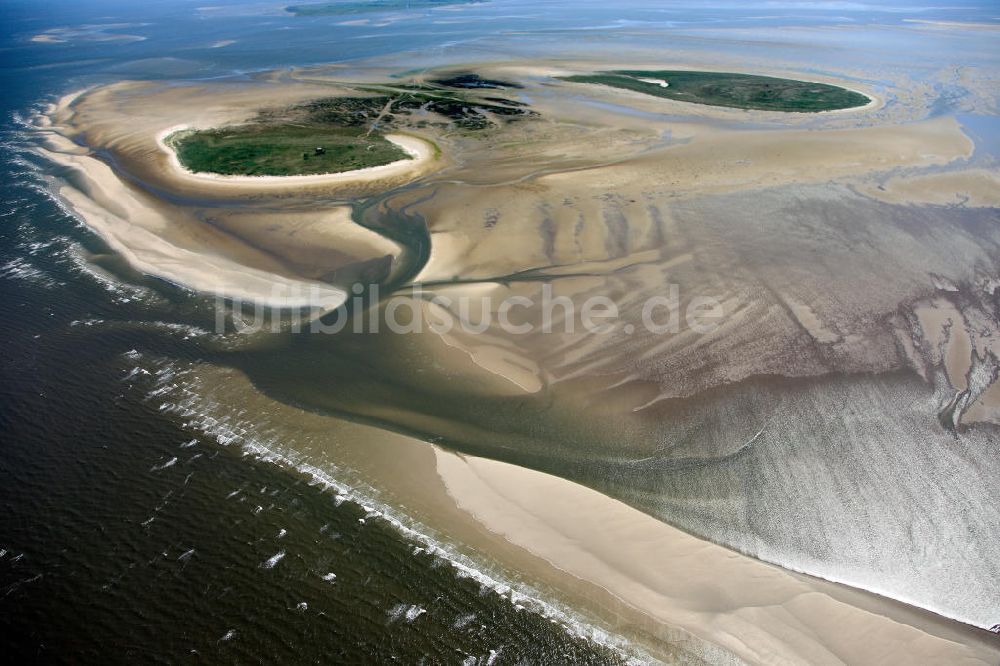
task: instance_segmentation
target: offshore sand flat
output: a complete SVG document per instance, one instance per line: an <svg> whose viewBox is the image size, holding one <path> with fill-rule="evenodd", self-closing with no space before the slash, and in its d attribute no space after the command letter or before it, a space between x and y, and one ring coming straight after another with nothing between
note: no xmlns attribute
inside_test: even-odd
<svg viewBox="0 0 1000 666"><path fill-rule="evenodd" d="M994 663L1000 651L983 630L995 588L990 547L942 572L922 569L922 555L890 539L870 554L850 526L887 521L886 540L915 528L898 508L922 496L917 472L891 481L878 477L885 464L838 469L821 456L846 442L900 455L893 470L939 455L954 467L975 459L985 479L997 460L984 448L952 454L937 415L965 428L997 423L994 377L972 371L998 343L987 309L976 297L998 238L982 218L950 217L932 207L908 218L893 204L941 204L968 190L987 206L994 171L964 168L976 145L953 116L929 117L875 95L869 107L824 116L747 114L557 83L547 77L594 63L514 63L480 67L485 74L518 79L540 117L476 136L423 125L420 139L398 135L416 159L356 174L274 179L205 177L185 172L161 139L178 127L209 127L244 121L265 100L273 108L347 91L334 68L248 82L170 85L125 83L74 94L53 107L40 128L51 136L44 154L79 175L58 190L66 204L138 270L205 293L283 306L336 307L360 274L387 282L415 250L351 219L351 204L370 196L376 223L396 215L425 226L429 254L409 279L439 294L536 297L543 281L569 299L601 294L615 301L626 324L638 323L643 299L679 283L686 303L700 295L719 297L724 323L711 335L593 335L585 331L516 337L494 327L481 336L427 332L399 344L389 336L310 341L314 350L345 364L327 368L306 354L282 361L283 379L261 366L245 372L280 397L276 402L233 374L214 389L309 432L395 502L459 543L493 554L594 613L618 603L626 630L666 658L675 642L702 641L748 662ZM935 518L958 534L995 528L986 514L968 509L946 485ZM284 401L382 424L385 431L292 409ZM906 600L910 605L766 564L748 555ZM786 454L802 482L766 457L791 442L802 446ZM462 456L389 431L441 436ZM974 485L976 506L990 506L992 491L970 472L962 483ZM806 506L811 523L796 528L795 506ZM918 455L903 446L926 439L933 448ZM773 505L787 511L774 519L754 512ZM348 433L336 444L322 439L331 429ZM980 448L993 431L972 429ZM834 433L807 447L809 432ZM715 466L724 471L719 478L696 476ZM854 494L835 489L854 482Z"/></svg>
<svg viewBox="0 0 1000 666"><path fill-rule="evenodd" d="M295 439L284 444L291 449L319 447L313 454L334 459L359 473L353 484L378 490L378 499L390 506L405 506L408 516L433 529L438 538L483 553L519 573L519 578L547 590L586 617L608 613L614 617L613 631L635 641L663 661L705 658L711 663L881 663L890 664L935 663L993 664L1000 652L990 633L867 592L782 569L699 539L593 490L547 474L475 456L462 455L398 434L287 406L279 406L251 386L240 372L203 366L198 371L203 404L237 404L253 412L268 410L261 429L294 424Z"/></svg>

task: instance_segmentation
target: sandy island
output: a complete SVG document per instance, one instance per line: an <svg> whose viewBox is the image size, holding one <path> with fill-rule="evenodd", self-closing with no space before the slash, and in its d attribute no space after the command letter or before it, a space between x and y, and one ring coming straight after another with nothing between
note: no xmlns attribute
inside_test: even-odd
<svg viewBox="0 0 1000 666"><path fill-rule="evenodd" d="M136 183L155 179L156 185L183 197L254 198L265 194L279 201L297 191L335 192L347 188L387 187L428 171L437 159L436 146L410 134L393 134L387 137L411 156L393 163L340 173L282 177L234 176L193 173L185 169L164 139L174 132L191 127L209 127L241 120L246 114L246 98L254 91L243 89L213 107L206 104L174 106L174 118L193 113L192 122L163 127L170 114L158 103L140 104L147 113L128 123L121 122L118 94L142 85L126 83L111 87L77 91L63 97L35 120L46 141L37 151L51 161L73 170L78 178L52 187L64 203L137 271L198 292L280 308L311 308L325 313L346 301L346 287L317 279L333 269L351 275L369 262L399 253L398 245L352 222L346 205L332 205L291 216L280 209L262 212L253 221L237 210L213 213L219 216L214 225L205 225L200 206L168 203ZM74 138L82 131L105 137L121 159L114 170ZM318 90L293 86L284 93L292 101L318 94ZM318 268L303 266L303 256ZM262 251L261 241L271 247Z"/></svg>

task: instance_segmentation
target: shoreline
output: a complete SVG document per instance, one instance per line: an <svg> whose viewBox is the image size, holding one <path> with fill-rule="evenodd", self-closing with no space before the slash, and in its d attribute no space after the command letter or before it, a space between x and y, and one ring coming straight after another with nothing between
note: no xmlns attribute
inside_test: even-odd
<svg viewBox="0 0 1000 666"><path fill-rule="evenodd" d="M76 124L77 103L105 93L106 87L75 89L50 103L32 119L32 128L43 137L35 151L45 159L79 173L80 181L53 183L51 194L138 272L194 292L278 308L312 308L324 313L337 308L349 297L345 288L319 279L315 272L296 270L295 258L311 251L329 268L347 267L398 253L394 243L350 221L343 205L331 205L323 215L293 218L300 223L291 225L287 216L279 216L278 223L285 226L280 237L263 219L252 226L239 223L204 225L194 207L170 204L132 184L73 138L82 128ZM375 184L421 173L437 156L436 146L423 138L399 133L387 137L413 158L350 172L293 177L229 177L186 171L164 139L180 129L235 120L239 116L224 109L188 123L163 129L162 120L152 115L130 141L128 151L142 156L141 161L121 167L142 179L154 175L158 184L188 195L203 187L209 196L281 196L298 193L301 187ZM256 245L263 232L271 243L285 242L284 257Z"/></svg>
<svg viewBox="0 0 1000 666"><path fill-rule="evenodd" d="M191 424L225 445L236 444L255 456L286 463L288 471L313 479L382 520L454 566L457 575L472 577L515 604L524 603L546 616L553 610L570 631L586 626L598 632L583 635L614 645L619 639L669 664L692 654L715 663L905 664L920 663L995 664L1000 656L1000 647L989 632L875 593L789 570L700 539L591 488L529 468L452 451L409 435L276 402L256 388L240 370L199 363L200 399L178 413ZM249 413L268 413L267 428L291 428L287 442L258 441L254 425L230 410L238 404ZM313 442L306 458L295 455L301 441ZM337 470L325 470L323 460L336 460ZM879 635L878 643L858 640L858 636Z"/></svg>
<svg viewBox="0 0 1000 666"><path fill-rule="evenodd" d="M377 487L400 499L391 505L411 508L411 502L438 508L421 514L453 526L451 541L493 556L498 538L522 554L512 556L512 569L550 581L561 596L576 597L579 589L565 577L584 582L593 595L609 595L595 607L606 618L619 603L662 632L674 626L753 661L865 662L876 657L851 639L874 624L895 652L912 660L924 653L939 654L943 662L967 658L974 663L992 663L996 654L980 644L979 634L945 618L868 592L797 573L700 540L605 495L562 479L482 458L460 457L407 437L408 445L395 452L400 460L412 456L431 457L432 467L407 468L414 480L393 477L401 472L372 466ZM808 130L725 132L706 130L695 141L636 156L620 164L559 171L536 178L538 183L590 202L589 195L610 183L634 184L672 177L674 192L700 194L872 172L892 166L948 163L972 150L972 143L952 119L939 119L908 127L880 127L816 132ZM214 286L205 290L188 281L181 283L197 291L217 291L221 283L247 291L247 273L271 265L239 244L256 248L240 219L230 212L228 237L200 223L193 206L157 207L153 196L125 182L103 161L58 145L52 149L65 164L77 167L88 180L75 207L96 217L87 226L112 225L127 247L117 249L135 266L134 251L170 270ZM171 133L192 125L161 129L174 118L161 117L119 139L147 172L181 186L211 184L212 193L279 196L298 193L288 186L383 180L387 168L420 169L409 160L344 173L301 176L227 176L187 172L165 140ZM513 255L521 263L528 254L490 252L488 243L478 243L475 233L490 234L466 222L481 218L442 195L425 212L441 230L465 239L454 250L466 253L455 265L476 267L469 257L481 246L487 262ZM471 363L524 390L534 386L507 376L508 357L478 356L460 347ZM512 192L499 189L493 195L516 220L519 208L510 202ZM213 263L217 259L247 270L223 277ZM216 116L192 118L194 127L219 121L220 111ZM516 203L528 209L535 200L521 191ZM405 484L429 484L434 477L441 481L431 489L408 488ZM289 216L277 206L265 224ZM484 189L473 200L486 206L489 191ZM389 435L380 429L367 436L372 440ZM833 169L829 152L842 156ZM679 575L672 574L677 562L686 563ZM411 139L426 150L432 143ZM149 245L155 239L170 251ZM460 270L446 265L446 276Z"/></svg>
<svg viewBox="0 0 1000 666"><path fill-rule="evenodd" d="M483 528L528 551L564 573L597 585L651 619L683 630L750 662L809 663L927 663L994 663L1000 654L988 631L870 591L786 569L697 538L592 489L544 473L493 460L457 454L434 446L437 471L450 497ZM879 646L861 644L855 639L869 630L880 635ZM628 554L621 551L620 543L631 543ZM837 627L829 624L830 617L838 618Z"/></svg>
<svg viewBox="0 0 1000 666"><path fill-rule="evenodd" d="M64 98L45 115L40 115L36 120L38 130L46 133L45 142L35 148L36 153L52 163L74 171L82 179L79 183L53 182L48 191L53 200L123 258L131 268L142 275L159 279L192 292L254 303L273 308L318 308L322 313L335 309L348 299L347 291L332 284L287 274L274 259L217 231L191 229L185 220L176 219L149 200L147 195L128 186L112 169L65 136L50 114L55 110L65 108L81 95L81 90Z"/></svg>

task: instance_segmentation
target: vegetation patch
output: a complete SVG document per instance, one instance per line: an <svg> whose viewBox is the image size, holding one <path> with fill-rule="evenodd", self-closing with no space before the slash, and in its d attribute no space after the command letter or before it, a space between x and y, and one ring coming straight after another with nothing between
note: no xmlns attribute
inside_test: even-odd
<svg viewBox="0 0 1000 666"><path fill-rule="evenodd" d="M431 81L432 84L449 88L466 89L492 89L521 88L519 84L504 81L484 78L474 73L461 73L447 78L435 79Z"/></svg>
<svg viewBox="0 0 1000 666"><path fill-rule="evenodd" d="M305 175L335 173L382 165L410 157L400 147L381 136L367 136L363 129L288 125L284 126L251 123L244 125L191 132L182 132L169 139L183 166L192 171L227 175L274 176Z"/></svg>
<svg viewBox="0 0 1000 666"><path fill-rule="evenodd" d="M459 91L439 88L432 84L372 85L359 87L363 91L373 93L372 97L336 97L317 100L295 110L303 122L331 123L350 126L369 126L381 131L394 128L403 128L428 124L446 129L481 130L497 126L502 122L538 116L526 104L494 96L480 96L471 91Z"/></svg>
<svg viewBox="0 0 1000 666"><path fill-rule="evenodd" d="M192 171L232 175L261 175L276 176L336 173L386 164L409 157L400 147L384 138L384 132L432 127L445 131L482 131L506 122L538 115L523 103L497 96L496 90L517 85L483 79L473 73L441 80L462 89L456 89L434 82L410 82L358 85L353 88L366 95L321 98L289 107L262 110L249 122L243 125L179 133L167 139L183 166ZM494 92L492 96L480 96L478 89Z"/></svg>
<svg viewBox="0 0 1000 666"><path fill-rule="evenodd" d="M871 100L863 94L833 85L746 74L697 71L652 70L618 70L586 75L576 75L562 78L567 81L605 85L675 100L708 105L744 109L792 112L814 112L854 108L868 104Z"/></svg>

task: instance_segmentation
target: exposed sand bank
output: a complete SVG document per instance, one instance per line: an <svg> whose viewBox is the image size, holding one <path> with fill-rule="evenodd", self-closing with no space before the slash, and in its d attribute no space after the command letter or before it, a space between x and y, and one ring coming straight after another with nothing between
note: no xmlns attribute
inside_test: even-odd
<svg viewBox="0 0 1000 666"><path fill-rule="evenodd" d="M1000 645L987 633L958 625L880 597L767 565L689 535L595 491L552 476L487 459L461 456L435 448L437 471L452 499L487 529L528 550L560 570L605 588L608 592L656 620L680 627L752 663L864 664L991 664L1000 658Z"/></svg>
<svg viewBox="0 0 1000 666"><path fill-rule="evenodd" d="M57 193L82 220L137 271L199 292L281 308L316 308L322 311L334 309L346 300L347 292L328 283L297 279L278 273L281 267L272 259L236 242L209 228L195 231L166 216L138 193L130 191L106 165L90 157L44 150L46 157L77 172L81 185L76 187L68 185L58 186ZM231 256L223 256L216 251L225 247Z"/></svg>
<svg viewBox="0 0 1000 666"><path fill-rule="evenodd" d="M138 178L148 177L150 164L170 164L164 151L149 152L148 143L156 146L155 119L112 126L116 99L124 93L126 100L134 87L128 85L74 93L61 99L37 122L46 138L38 153L76 173L71 182L54 187L62 200L136 270L198 292L278 307L309 307L325 311L338 307L347 297L343 286L317 279L334 273L343 275L342 284L371 262L400 252L396 244L351 222L347 206L328 206L323 210L284 211L280 208L249 213L236 208L209 209L166 201L127 180L130 159L139 159ZM334 183L376 181L412 169L411 162L423 163L433 155L431 147L417 138L402 136L395 139L420 159L401 161L384 170L352 177L320 177L315 184L328 188ZM122 150L121 174L93 155L91 148L70 140L81 132L89 135L95 132L115 150ZM174 175L167 168L157 186L173 181L179 193L195 193L181 182L184 174L178 164ZM262 187L278 198L301 183L273 182ZM235 183L239 196L253 196L262 192L251 184ZM226 109L209 116L215 120L236 117Z"/></svg>
<svg viewBox="0 0 1000 666"><path fill-rule="evenodd" d="M901 167L942 165L972 155L974 144L963 132L955 119L946 117L908 125L819 131L799 130L767 131L702 131L689 142L637 158L629 163L542 177L538 182L572 188L592 187L598 178L605 188L612 187L669 189L676 193L709 194L741 189L767 187L792 183L822 182L854 175Z"/></svg>
<svg viewBox="0 0 1000 666"><path fill-rule="evenodd" d="M695 195L868 173L873 170L944 163L968 154L972 144L952 120L944 119L906 126L824 131L731 131L694 123L661 122L612 113L608 130L595 125L585 130L595 140L579 142L579 125L547 127L540 143L535 130L512 129L514 139L521 135L531 150L487 151L462 154L473 177L522 178L532 168L549 168L557 173L537 179L538 184L575 197L599 187L641 192L670 189L670 196ZM175 196L220 200L373 193L446 166L433 145L417 136L394 134L388 137L413 157L391 164L338 174L284 177L250 177L195 174L185 170L163 139L183 127L203 128L245 121L265 97L269 105L293 104L320 96L345 93L331 84L263 80L252 84L195 85L176 87L145 83L125 83L64 97L48 114L47 127L61 136L82 138L84 144L113 152L122 174ZM530 258L523 253L499 254L479 237L490 235L474 226L456 223L454 235L447 230L458 209L441 207L440 213L431 201L428 212L433 218L432 260L421 277L428 280L440 275L467 274L470 263L481 263L483 272L504 273L523 268L524 260L549 264L547 257ZM629 158L621 149L635 151L635 131L649 132L658 127L689 143ZM302 271L290 246L281 269L264 253L241 249L241 256L252 266L296 278ZM175 214L166 203L147 196L143 205L162 214L156 233L178 232ZM483 197L483 209L502 207L508 217L520 203L499 189L495 204ZM231 257L235 251L232 239L199 230L200 241L211 240ZM609 120L606 112L569 109L587 124ZM598 254L607 241L594 228L584 249ZM626 160L616 164L580 169L573 161L608 162L617 158ZM182 283L201 291L218 293L220 285ZM64 142L59 151L78 153L87 149ZM77 169L97 162L81 155ZM232 236L242 233L236 225L224 225ZM320 276L321 269L305 267L306 274ZM534 213L526 207L521 219L530 220ZM546 114L548 103L542 98L538 108ZM146 261L142 271L153 272L153 264ZM194 244L186 244L185 250L200 252ZM517 267L503 257L518 257ZM212 244L199 249L212 255ZM177 280L179 269L174 268L170 280ZM559 174L560 163L570 168ZM232 283L225 293L236 293ZM484 146L464 145L479 151ZM113 184L104 178L105 190Z"/></svg>
<svg viewBox="0 0 1000 666"><path fill-rule="evenodd" d="M948 172L891 177L882 185L869 184L859 187L859 191L874 198L891 203L906 205L929 205L979 207L1000 207L1000 172L984 169L964 169Z"/></svg>
<svg viewBox="0 0 1000 666"><path fill-rule="evenodd" d="M347 205L312 205L309 210L285 211L285 202L294 192L329 193L347 187L384 187L427 171L436 157L436 148L423 139L398 133L388 137L412 157L385 165L344 173L283 178L232 177L188 172L180 165L175 154L162 140L178 127L162 127L170 118L187 120L181 127L206 127L244 120L259 91L253 86L223 86L221 95L199 86L165 91L153 84L125 83L64 96L36 121L46 140L38 153L78 174L71 182L55 187L63 201L136 270L200 292L278 307L310 307L325 311L338 307L346 298L345 287L360 273L381 275L389 266L382 260L400 253L400 246L352 222ZM275 203L249 211L241 207L204 209L199 202L213 198L243 199L270 196ZM272 104L293 103L331 92L323 88L291 85L268 99ZM96 157L95 151L109 151L116 156L115 169ZM162 191L195 198L191 204L161 198ZM338 275L336 285L325 280ZM153 193L142 186L152 184Z"/></svg>
<svg viewBox="0 0 1000 666"><path fill-rule="evenodd" d="M465 196L460 185L442 184L434 198L422 206L433 235L430 260L418 279L439 280L453 276L493 278L536 267L574 266L573 271L609 271L637 261L649 261L640 253L662 251L663 233L682 233L671 226L671 211L684 200L757 189L836 182L873 187L877 175L901 168L920 168L945 165L972 155L974 144L952 117L902 125L829 130L737 130L634 118L609 112L595 113L599 122L623 126L622 130L588 129L593 141L572 143L569 137L553 146L551 158L545 145L531 144L533 163L547 165L580 148L605 164L551 170L525 182L508 182L493 186L476 181L475 197ZM675 142L634 156L635 131L671 131ZM601 223L613 214L627 221L628 233ZM496 252L497 246L518 248L516 252ZM488 172L485 168L472 170L472 179ZM648 213L653 206L658 210L655 220ZM544 228L551 238L544 238L538 229ZM558 130L545 128L550 136Z"/></svg>
<svg viewBox="0 0 1000 666"><path fill-rule="evenodd" d="M436 535L488 566L494 561L517 572L520 580L536 589L546 590L606 631L623 636L669 664L710 654L710 663L795 664L994 664L1000 656L1000 645L988 633L879 596L773 566L688 535L614 499L561 478L478 457L462 456L408 436L275 402L255 389L240 371L200 365L197 374L206 405L228 405L262 417L256 426L269 433L275 428L293 438L281 444L306 454L299 462L323 466L322 460L333 460L350 485L375 491L379 500L400 508ZM214 413L212 422L243 433L240 427Z"/></svg>
<svg viewBox="0 0 1000 666"><path fill-rule="evenodd" d="M393 388L369 406L375 418L477 443L514 433L524 413L541 425L588 428L627 463L655 454L674 463L663 442L711 461L720 452L697 447L738 446L762 431L756 406L717 428L712 418L693 422L699 437L669 430L684 414L667 410L668 399L694 396L756 376L831 376L888 372L899 364L884 318L932 283L929 272L956 282L970 279L971 265L988 266L992 226L978 225L975 234L950 220L888 215L887 207L857 196L846 187L904 168L939 166L972 155L972 143L952 117L890 126L862 114L865 128L822 124L765 130L720 122L720 112L685 109L685 121L648 113L657 100L636 101L630 109L577 106L540 86L530 89L544 122L525 122L483 139L448 132L445 155L459 167L382 202L392 211L415 210L432 231L430 260L420 279L484 282L454 286L455 293L532 294L543 282L519 281L518 271L549 271L560 295L608 295L635 321L643 299L679 283L685 297L717 296L724 305L725 325L712 335L534 336L425 337L399 356L408 372L392 372L393 354L375 355ZM567 482L437 453L406 440L425 457L420 475L412 467L385 476L373 466L373 482L408 506L426 501L429 519L455 518L454 539L491 553L500 534L518 551L510 561L572 595L580 580L601 604L623 604L653 627L677 625L756 662L891 661L897 653L922 661L984 663L996 656L981 646L981 633L890 601L790 573L691 538L631 508ZM79 171L83 183L62 194L84 219L139 269L206 292L272 299L275 284L311 285L387 264L399 249L367 229L354 231L344 202L410 181L422 172L381 173L375 178L295 181L227 180L182 172L162 145L162 135L178 125L205 127L245 120L264 95L274 105L330 94L330 87L288 83L175 87L144 84L112 86L58 105L52 127L64 140L54 159ZM427 393L448 399L493 398L458 416L436 412L418 398L394 404L406 381L426 371ZM511 396L522 401L509 430L474 423ZM575 380L583 400L557 405L549 388ZM663 554L692 564L678 580L664 578ZM65 137L119 156L113 170ZM851 518L853 494L845 493L844 506L814 520ZM962 372L969 345L958 345L946 367ZM895 572L895 562L852 569L871 576ZM353 461L362 467L372 440L389 435L371 431ZM448 488L412 489L429 483L435 468ZM920 598L932 608L949 580ZM788 416L793 422L820 411L811 406ZM733 438L731 422L750 429L748 437ZM848 548L827 548L822 556L831 561ZM328 285L331 300L343 297L343 285ZM727 507L706 499L705 515ZM323 385L303 383L305 392L322 393ZM751 535L761 525L735 521ZM832 537L854 533L833 524ZM306 417L296 414L294 428L305 429ZM910 572L923 583L934 574ZM735 411L752 401L733 400Z"/></svg>

